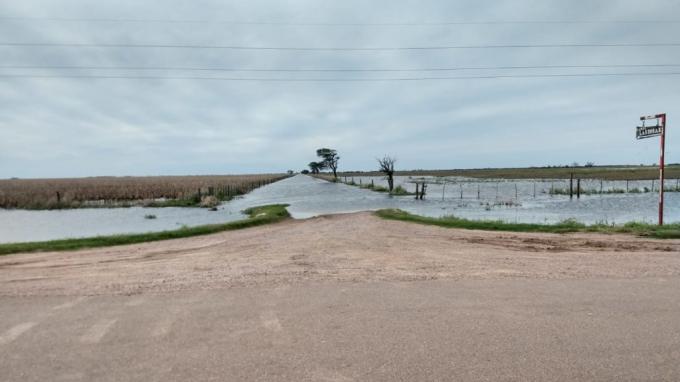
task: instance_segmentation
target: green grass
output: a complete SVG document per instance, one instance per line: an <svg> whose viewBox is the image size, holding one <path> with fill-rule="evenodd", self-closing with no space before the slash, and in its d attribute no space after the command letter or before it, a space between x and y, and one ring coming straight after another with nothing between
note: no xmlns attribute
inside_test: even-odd
<svg viewBox="0 0 680 382"><path fill-rule="evenodd" d="M376 192L384 193L388 193L393 196L402 196L415 195L415 193L408 192L405 188L398 184L390 193L389 188L381 185L375 185L374 182L368 183L356 183L353 178L345 181L340 177L336 180L323 175L317 176L314 177L332 182L342 183L346 185L358 187L362 189L370 190Z"/></svg>
<svg viewBox="0 0 680 382"><path fill-rule="evenodd" d="M183 228L176 230L148 233L106 236L88 238L68 239L38 242L0 244L0 255L5 255L15 253L40 252L47 251L63 251L131 244L155 241L183 238L251 227L278 222L291 217L286 209L287 205L267 205L248 209L243 212L249 215L248 219L227 223Z"/></svg>
<svg viewBox="0 0 680 382"><path fill-rule="evenodd" d="M573 220L568 220L555 224L543 224L509 223L501 221L481 221L471 220L450 216L438 218L427 217L416 215L397 209L384 209L376 212L377 216L385 219L396 220L443 227L476 230L552 233L592 232L603 233L624 233L662 239L680 239L680 223L669 224L662 227L656 225L644 223L630 223L622 225L612 225L604 224L586 225Z"/></svg>
<svg viewBox="0 0 680 382"><path fill-rule="evenodd" d="M400 196L415 195L415 193L408 192L405 188L400 185L397 185L394 189L391 194L396 196Z"/></svg>

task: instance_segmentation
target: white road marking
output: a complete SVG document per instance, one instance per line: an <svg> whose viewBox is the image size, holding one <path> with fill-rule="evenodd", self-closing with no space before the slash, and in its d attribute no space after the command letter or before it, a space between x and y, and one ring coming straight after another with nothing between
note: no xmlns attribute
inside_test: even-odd
<svg viewBox="0 0 680 382"><path fill-rule="evenodd" d="M3 334L0 338L0 345L8 344L12 342L24 333L26 332L36 325L38 323L32 322L27 322L15 326L11 328Z"/></svg>
<svg viewBox="0 0 680 382"><path fill-rule="evenodd" d="M86 299L87 298L83 296L78 298L53 307L52 310L56 310L69 309L80 303Z"/></svg>
<svg viewBox="0 0 680 382"><path fill-rule="evenodd" d="M267 311L262 313L260 317L263 326L267 329L272 331L279 332L283 329L278 318L273 311Z"/></svg>
<svg viewBox="0 0 680 382"><path fill-rule="evenodd" d="M93 344L98 343L106 334L112 326L116 323L117 319L102 319L90 328L85 334L81 336L80 341L84 343Z"/></svg>

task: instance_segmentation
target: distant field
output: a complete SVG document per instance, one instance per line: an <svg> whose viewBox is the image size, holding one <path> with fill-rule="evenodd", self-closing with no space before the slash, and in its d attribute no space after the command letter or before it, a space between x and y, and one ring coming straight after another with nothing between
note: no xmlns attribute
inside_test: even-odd
<svg viewBox="0 0 680 382"><path fill-rule="evenodd" d="M244 194L258 187L283 179L287 175L277 174L262 174L258 175L175 176L141 177L103 177L60 179L22 179L0 180L0 208L43 209L145 205L160 207L167 206L197 206L205 203L206 198L211 201L227 200L235 196Z"/></svg>
<svg viewBox="0 0 680 382"><path fill-rule="evenodd" d="M594 167L568 167L515 168L481 169L439 170L421 170L399 171L394 175L407 176L460 176L476 178L515 179L568 179L573 172L575 178L588 179L617 180L650 180L659 178L659 172L658 167L644 166L598 166ZM680 179L680 165L666 166L666 179ZM377 172L341 172L338 176L382 176Z"/></svg>

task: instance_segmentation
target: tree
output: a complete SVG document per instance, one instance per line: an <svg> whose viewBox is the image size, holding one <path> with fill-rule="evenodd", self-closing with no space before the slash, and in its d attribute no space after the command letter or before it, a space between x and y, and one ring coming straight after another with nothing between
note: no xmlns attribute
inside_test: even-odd
<svg viewBox="0 0 680 382"><path fill-rule="evenodd" d="M334 177L337 181L337 176L338 162L340 158L337 153L337 151L332 149L326 148L322 148L317 150L317 156L323 159L322 163L324 168L330 168L333 172Z"/></svg>
<svg viewBox="0 0 680 382"><path fill-rule="evenodd" d="M306 175L310 173L310 171L306 169L304 169L301 171L301 175L302 174Z"/></svg>
<svg viewBox="0 0 680 382"><path fill-rule="evenodd" d="M389 156L385 156L381 159L377 159L379 166L379 171L384 174L387 178L388 182L389 192L392 192L394 187L394 178L393 180L394 172L394 166L396 162L396 158L394 158Z"/></svg>
<svg viewBox="0 0 680 382"><path fill-rule="evenodd" d="M312 174L318 174L321 170L325 168L324 163L320 162L310 162L308 165L310 169Z"/></svg>

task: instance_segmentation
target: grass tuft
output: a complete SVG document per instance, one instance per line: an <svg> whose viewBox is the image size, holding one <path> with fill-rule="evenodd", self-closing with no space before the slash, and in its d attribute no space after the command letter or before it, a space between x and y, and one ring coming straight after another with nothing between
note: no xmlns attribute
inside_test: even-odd
<svg viewBox="0 0 680 382"><path fill-rule="evenodd" d="M194 227L186 227L176 230L149 233L105 236L36 242L0 244L0 255L19 253L54 251L65 251L112 246L183 238L251 227L278 222L290 217L285 205L271 205L249 208L243 212L249 216L248 219L221 224L206 225Z"/></svg>
<svg viewBox="0 0 680 382"><path fill-rule="evenodd" d="M376 212L377 216L385 219L396 220L443 227L476 230L523 232L556 233L590 232L603 233L624 233L660 239L680 239L680 223L675 223L662 226L638 222L628 223L624 225L612 225L604 224L586 225L569 218L556 224L511 223L500 221L481 221L464 219L453 216L447 216L439 218L428 217L411 214L402 210L394 209L384 209Z"/></svg>

